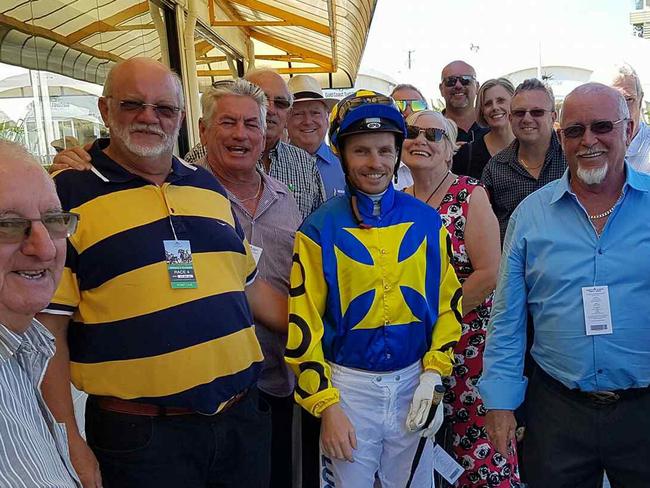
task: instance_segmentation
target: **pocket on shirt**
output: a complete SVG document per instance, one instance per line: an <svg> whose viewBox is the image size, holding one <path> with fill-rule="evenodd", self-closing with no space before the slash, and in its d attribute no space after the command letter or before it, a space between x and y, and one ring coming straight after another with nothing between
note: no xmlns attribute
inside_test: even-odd
<svg viewBox="0 0 650 488"><path fill-rule="evenodd" d="M86 411L86 431L87 443L93 450L97 449L103 451L117 453L132 453L147 448L151 443L153 436L153 418L145 416L130 415L107 411L97 408Z"/></svg>

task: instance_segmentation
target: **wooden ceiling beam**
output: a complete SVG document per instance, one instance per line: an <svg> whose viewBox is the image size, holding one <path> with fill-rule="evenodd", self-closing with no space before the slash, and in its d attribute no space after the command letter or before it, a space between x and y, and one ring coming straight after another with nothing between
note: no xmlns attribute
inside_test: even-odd
<svg viewBox="0 0 650 488"><path fill-rule="evenodd" d="M261 12L279 19L285 20L291 25L305 28L319 33L329 37L331 33L330 27L302 16L293 13L283 9L278 8L257 0L224 0L224 3L237 4L248 8L254 11Z"/></svg>
<svg viewBox="0 0 650 488"><path fill-rule="evenodd" d="M307 62L313 62L328 71L332 71L332 60L328 57L316 52L280 39L254 31L251 32L251 37L266 44L286 52L290 55L298 55Z"/></svg>
<svg viewBox="0 0 650 488"><path fill-rule="evenodd" d="M25 34L43 38L86 54L97 58L110 60L116 62L122 61L122 58L112 53L95 49L80 43L70 43L67 37L57 33L49 29L20 21L12 17L0 13L0 23Z"/></svg>
<svg viewBox="0 0 650 488"><path fill-rule="evenodd" d="M280 68L276 70L279 74L309 74L326 73L325 69L318 67L306 67L302 68ZM223 70L197 70L197 76L202 77L215 77L232 76L230 70L225 69Z"/></svg>
<svg viewBox="0 0 650 488"><path fill-rule="evenodd" d="M141 2L114 14L100 21L93 22L78 30L66 36L69 43L76 43L94 34L102 32L114 31L116 26L128 20L143 14L149 12L149 2Z"/></svg>

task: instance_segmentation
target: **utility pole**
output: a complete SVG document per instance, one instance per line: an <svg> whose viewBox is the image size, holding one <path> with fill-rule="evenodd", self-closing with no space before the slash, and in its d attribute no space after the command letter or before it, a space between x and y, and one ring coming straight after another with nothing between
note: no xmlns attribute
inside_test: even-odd
<svg viewBox="0 0 650 488"><path fill-rule="evenodd" d="M411 70L412 62L412 58L411 54L415 52L415 50L409 50L407 51L408 55L408 69Z"/></svg>

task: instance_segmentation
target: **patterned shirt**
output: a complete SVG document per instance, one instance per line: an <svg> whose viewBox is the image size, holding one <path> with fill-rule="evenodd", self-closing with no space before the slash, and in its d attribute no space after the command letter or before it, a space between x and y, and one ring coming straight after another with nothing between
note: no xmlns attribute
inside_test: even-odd
<svg viewBox="0 0 650 488"><path fill-rule="evenodd" d="M518 161L519 142L516 138L510 145L490 159L483 171L481 179L488 192L493 209L499 221L501 242L503 244L508 222L512 213L522 200L535 191L552 181L559 179L566 169L567 165L557 134L553 130L551 140L538 178L536 180Z"/></svg>
<svg viewBox="0 0 650 488"><path fill-rule="evenodd" d="M57 423L44 402L40 387L47 365L54 352L54 337L37 321L33 319L30 327L22 334L17 334L0 324L0 487L47 487L58 488L79 487L78 479L70 461L64 425Z"/></svg>
<svg viewBox="0 0 650 488"><path fill-rule="evenodd" d="M637 171L646 173L650 173L650 126L642 121L640 121L640 127L638 132L631 142L626 153L626 158L629 164Z"/></svg>
<svg viewBox="0 0 650 488"><path fill-rule="evenodd" d="M305 151L287 143L281 141L269 152L270 166L268 175L285 184L293 194L303 219L309 215L325 201L325 189L320 174L316 165L315 158ZM194 163L206 156L207 150L199 143L184 158L187 162ZM258 163L258 168L267 172L261 159Z"/></svg>
<svg viewBox="0 0 650 488"><path fill-rule="evenodd" d="M262 250L257 264L260 277L285 293L289 294L289 278L292 262L294 236L303 219L294 199L286 186L263 172L259 171L263 179L263 189L255 215L251 215L234 194L226 190L236 216L253 251ZM264 355L262 371L258 380L258 388L267 394L279 397L289 396L293 391L296 378L285 361L284 356L287 337L272 331L258 324L255 330ZM198 163L212 172L203 158Z"/></svg>

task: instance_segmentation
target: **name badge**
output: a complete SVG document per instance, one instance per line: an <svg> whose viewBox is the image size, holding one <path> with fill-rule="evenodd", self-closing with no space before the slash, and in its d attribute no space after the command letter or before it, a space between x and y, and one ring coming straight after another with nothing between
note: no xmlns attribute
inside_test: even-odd
<svg viewBox="0 0 650 488"><path fill-rule="evenodd" d="M197 288L197 282L193 265L190 241L186 240L165 240L163 241L168 272L172 289L186 289Z"/></svg>
<svg viewBox="0 0 650 488"><path fill-rule="evenodd" d="M609 334L613 333L608 286L595 286L591 287L582 287L583 307L584 315L585 319L586 335L594 335Z"/></svg>
<svg viewBox="0 0 650 488"><path fill-rule="evenodd" d="M443 449L440 445L436 444L433 450L434 468L446 481L452 485L458 480L465 470L462 466Z"/></svg>
<svg viewBox="0 0 650 488"><path fill-rule="evenodd" d="M253 257L255 261L256 265L258 265L263 251L263 248L256 246L255 246L251 244L250 246Z"/></svg>

